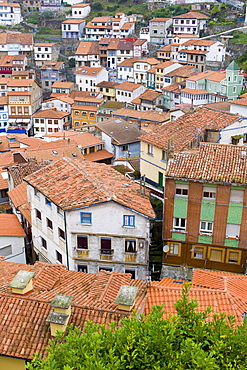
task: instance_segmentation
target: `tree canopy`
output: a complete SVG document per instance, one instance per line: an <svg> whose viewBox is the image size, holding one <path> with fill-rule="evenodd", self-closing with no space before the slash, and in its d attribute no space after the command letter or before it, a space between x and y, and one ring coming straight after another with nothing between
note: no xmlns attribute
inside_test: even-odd
<svg viewBox="0 0 247 370"><path fill-rule="evenodd" d="M183 370L187 369L204 370L227 370L232 369L245 370L247 366L247 328L245 319L240 326L236 326L234 317L228 317L223 313L217 315L212 313L210 307L202 312L197 311L198 301L189 299L189 286L185 286L180 300L176 302L175 306L177 314L163 320L163 308L159 306L153 307L151 314L146 317L134 315L130 318L124 318L120 325L114 322L109 325L98 325L88 322L83 331L79 328L69 327L67 333L57 333L56 338L50 340L47 357L43 359L38 355L26 366L30 370L121 370L130 369L139 370L143 369L162 370L170 369ZM205 320L210 316L211 321Z"/></svg>

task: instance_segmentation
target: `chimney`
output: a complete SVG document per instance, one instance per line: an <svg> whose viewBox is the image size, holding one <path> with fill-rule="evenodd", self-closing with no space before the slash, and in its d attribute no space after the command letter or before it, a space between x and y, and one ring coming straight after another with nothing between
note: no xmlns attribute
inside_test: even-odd
<svg viewBox="0 0 247 370"><path fill-rule="evenodd" d="M118 306L118 309L124 311L131 311L134 305L134 304L138 289L138 287L130 286L126 285L122 285L120 289L116 298L115 302Z"/></svg>
<svg viewBox="0 0 247 370"><path fill-rule="evenodd" d="M35 273L33 272L28 271L20 270L14 278L10 283L9 286L11 289L12 293L14 293L23 295L33 289L33 284L32 279Z"/></svg>
<svg viewBox="0 0 247 370"><path fill-rule="evenodd" d="M51 307L53 307L54 311L50 313L46 321L50 323L51 335L54 336L58 330L61 331L65 331L70 317L71 311L71 304L74 298L73 296L65 295L61 294L57 294L51 303Z"/></svg>

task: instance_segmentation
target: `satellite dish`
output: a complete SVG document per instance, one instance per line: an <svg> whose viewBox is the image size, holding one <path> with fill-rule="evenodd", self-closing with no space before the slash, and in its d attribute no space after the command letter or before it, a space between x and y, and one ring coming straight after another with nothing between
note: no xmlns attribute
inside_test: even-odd
<svg viewBox="0 0 247 370"><path fill-rule="evenodd" d="M168 253L169 251L169 245L164 245L163 247L163 251L164 253Z"/></svg>

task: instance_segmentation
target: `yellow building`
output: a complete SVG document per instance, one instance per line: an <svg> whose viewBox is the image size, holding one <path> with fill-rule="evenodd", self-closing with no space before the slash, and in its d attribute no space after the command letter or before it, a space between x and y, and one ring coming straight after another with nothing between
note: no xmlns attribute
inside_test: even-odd
<svg viewBox="0 0 247 370"><path fill-rule="evenodd" d="M95 125L97 122L97 117L98 107L96 106L84 105L78 104L74 104L72 107L72 128L76 130L83 131L90 131L94 130Z"/></svg>
<svg viewBox="0 0 247 370"><path fill-rule="evenodd" d="M140 169L141 175L145 175L149 183L154 186L162 188L164 184L163 183L164 177L166 173L167 165L167 150L164 150L158 147L143 141L141 141L140 152L141 153L140 160ZM144 137L147 135L143 135L143 139Z"/></svg>
<svg viewBox="0 0 247 370"><path fill-rule="evenodd" d="M103 95L103 99L107 101L115 101L116 99L116 87L120 84L118 83L106 81L102 81L96 85L96 92L97 92Z"/></svg>

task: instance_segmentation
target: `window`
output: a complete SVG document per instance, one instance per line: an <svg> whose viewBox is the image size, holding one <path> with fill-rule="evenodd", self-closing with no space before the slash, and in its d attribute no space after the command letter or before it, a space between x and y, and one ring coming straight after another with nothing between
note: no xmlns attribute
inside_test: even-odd
<svg viewBox="0 0 247 370"><path fill-rule="evenodd" d="M56 250L56 260L62 264L63 263L62 260L62 254Z"/></svg>
<svg viewBox="0 0 247 370"><path fill-rule="evenodd" d="M167 161L167 151L163 150L162 151L162 161Z"/></svg>
<svg viewBox="0 0 247 370"><path fill-rule="evenodd" d="M101 248L100 253L103 254L112 254L111 243L111 238L101 238Z"/></svg>
<svg viewBox="0 0 247 370"><path fill-rule="evenodd" d="M240 225L236 224L227 224L226 231L226 238L233 238L238 239L239 237L240 229Z"/></svg>
<svg viewBox="0 0 247 370"><path fill-rule="evenodd" d="M147 153L151 155L153 155L153 145L148 144L148 149Z"/></svg>
<svg viewBox="0 0 247 370"><path fill-rule="evenodd" d="M227 250L227 254L226 261L227 263L231 263L240 264L241 260L241 251L231 250Z"/></svg>
<svg viewBox="0 0 247 370"><path fill-rule="evenodd" d="M80 219L82 224L92 224L92 213L82 212L80 214Z"/></svg>
<svg viewBox="0 0 247 370"><path fill-rule="evenodd" d="M131 279L135 279L135 275L136 273L135 269L125 269L125 273L128 273L132 275Z"/></svg>
<svg viewBox="0 0 247 370"><path fill-rule="evenodd" d="M205 248L200 246L193 246L192 250L191 251L192 253L191 258L202 259L206 258L205 257Z"/></svg>
<svg viewBox="0 0 247 370"><path fill-rule="evenodd" d="M181 252L181 244L179 243L174 243L170 242L169 244L168 242L169 248L169 255L180 256Z"/></svg>
<svg viewBox="0 0 247 370"><path fill-rule="evenodd" d="M177 230L185 230L186 228L186 219L184 218L174 218L174 229Z"/></svg>
<svg viewBox="0 0 247 370"><path fill-rule="evenodd" d="M203 189L203 198L214 200L215 200L216 196L216 188L212 187L204 186Z"/></svg>
<svg viewBox="0 0 247 370"><path fill-rule="evenodd" d="M62 229L58 228L58 232L59 238L63 239L64 241L65 239L65 233Z"/></svg>
<svg viewBox="0 0 247 370"><path fill-rule="evenodd" d="M77 238L77 248L82 249L88 249L88 237L83 235L78 235Z"/></svg>
<svg viewBox="0 0 247 370"><path fill-rule="evenodd" d="M176 184L176 196L187 197L188 195L188 191L189 185L185 184Z"/></svg>
<svg viewBox="0 0 247 370"><path fill-rule="evenodd" d="M234 86L233 89L233 93L236 93L236 86Z"/></svg>
<svg viewBox="0 0 247 370"><path fill-rule="evenodd" d="M87 273L88 272L88 268L87 265L77 265L77 268L78 272L82 272Z"/></svg>
<svg viewBox="0 0 247 370"><path fill-rule="evenodd" d="M134 227L135 227L135 216L125 215L123 217L123 226Z"/></svg>
<svg viewBox="0 0 247 370"><path fill-rule="evenodd" d="M5 198L8 197L8 193L7 195L8 189L4 189L2 190L1 191L1 198Z"/></svg>
<svg viewBox="0 0 247 370"><path fill-rule="evenodd" d="M224 258L225 250L221 249L218 249L209 247L208 255L210 260L210 261L217 262L223 262Z"/></svg>
<svg viewBox="0 0 247 370"><path fill-rule="evenodd" d="M112 268L108 267L104 267L100 266L99 269L99 271L103 270L108 271L112 271Z"/></svg>
<svg viewBox="0 0 247 370"><path fill-rule="evenodd" d="M123 145L122 148L123 151L128 151L128 145Z"/></svg>
<svg viewBox="0 0 247 370"><path fill-rule="evenodd" d="M40 192L36 189L34 189L34 193L36 197L40 198Z"/></svg>
<svg viewBox="0 0 247 370"><path fill-rule="evenodd" d="M200 233L212 234L213 228L213 222L203 221L201 221L200 224Z"/></svg>
<svg viewBox="0 0 247 370"><path fill-rule="evenodd" d="M230 194L230 203L243 203L244 194L244 190L239 190L231 189Z"/></svg>
<svg viewBox="0 0 247 370"><path fill-rule="evenodd" d="M53 222L49 219L47 217L46 221L47 219L47 227L52 230L53 230Z"/></svg>
<svg viewBox="0 0 247 370"><path fill-rule="evenodd" d="M42 236L41 239L41 247L47 250L47 242Z"/></svg>
<svg viewBox="0 0 247 370"><path fill-rule="evenodd" d="M132 239L126 239L125 242L125 252L130 253L135 253L136 251L136 240Z"/></svg>
<svg viewBox="0 0 247 370"><path fill-rule="evenodd" d="M41 212L40 211L36 209L36 217L37 219L42 220Z"/></svg>
<svg viewBox="0 0 247 370"><path fill-rule="evenodd" d="M51 201L47 198L45 198L45 204L46 204L51 207L52 205Z"/></svg>

